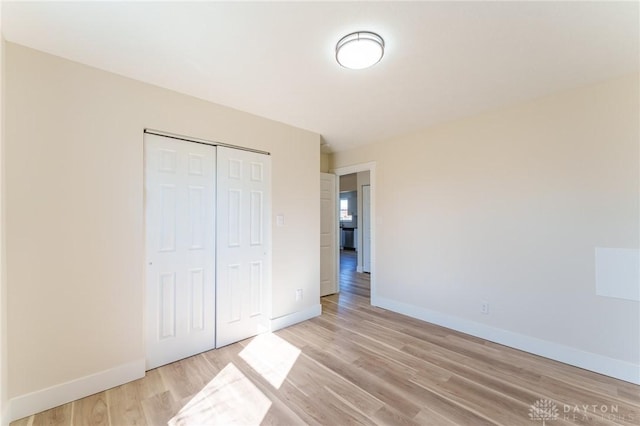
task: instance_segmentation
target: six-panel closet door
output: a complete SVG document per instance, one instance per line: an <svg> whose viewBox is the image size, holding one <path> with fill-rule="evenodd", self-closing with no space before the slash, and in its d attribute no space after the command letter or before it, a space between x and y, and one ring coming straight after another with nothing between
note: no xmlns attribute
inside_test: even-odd
<svg viewBox="0 0 640 426"><path fill-rule="evenodd" d="M146 336L147 370L255 335L268 329L270 282L270 156L258 153L185 141L146 133L144 143L145 167L146 301Z"/></svg>
<svg viewBox="0 0 640 426"><path fill-rule="evenodd" d="M216 148L145 133L144 145L145 162L146 270L146 336L147 370L214 348L215 344L215 276L216 248L215 244Z"/></svg>
<svg viewBox="0 0 640 426"><path fill-rule="evenodd" d="M218 189L217 202L218 217L217 226L217 318L216 347L224 346L268 330L268 307L270 303L270 248L271 244L270 221L270 185L271 167L270 156L261 154L222 147L218 147L217 162Z"/></svg>

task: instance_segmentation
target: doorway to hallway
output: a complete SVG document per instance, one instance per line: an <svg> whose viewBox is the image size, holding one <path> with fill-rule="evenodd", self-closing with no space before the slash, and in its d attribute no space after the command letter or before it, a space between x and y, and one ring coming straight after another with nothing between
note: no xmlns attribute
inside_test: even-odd
<svg viewBox="0 0 640 426"><path fill-rule="evenodd" d="M345 248L340 243L338 281L340 292L366 297L370 305L377 306L376 277L376 225L379 221L376 215L376 194L375 190L376 174L376 162L370 162L343 167L339 167L332 170L339 180L339 193L353 191L360 192L356 199L362 200L366 198L368 211L364 212L360 202L354 212L347 204L346 219L351 215L350 225L354 228L355 250L341 250ZM351 179L351 186L343 188L343 178ZM347 221L340 221L341 227L336 230L341 234ZM363 256L363 248L368 251L367 256ZM366 244L362 240L362 235L366 235ZM366 226L368 232L362 232ZM363 273L366 269L371 273ZM362 221L366 220L366 224ZM366 262L366 266L362 263Z"/></svg>

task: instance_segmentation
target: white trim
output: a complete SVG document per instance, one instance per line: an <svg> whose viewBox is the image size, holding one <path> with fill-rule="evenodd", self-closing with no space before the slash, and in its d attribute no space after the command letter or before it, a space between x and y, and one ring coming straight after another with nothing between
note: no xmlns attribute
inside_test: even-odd
<svg viewBox="0 0 640 426"><path fill-rule="evenodd" d="M357 266L356 271L356 272L361 273L363 273L363 269L362 266Z"/></svg>
<svg viewBox="0 0 640 426"><path fill-rule="evenodd" d="M370 277L370 302L372 306L380 306L378 300L376 280L376 227L379 219L376 215L376 161L332 169L331 172L337 175L337 180L339 183L339 177L344 175L366 171L370 171L370 199L371 231L370 260L371 264ZM339 190L336 195L339 197Z"/></svg>
<svg viewBox="0 0 640 426"><path fill-rule="evenodd" d="M375 169L376 163L375 161L372 162L364 163L347 166L334 169L330 171L338 176L356 173L365 171L369 171Z"/></svg>
<svg viewBox="0 0 640 426"><path fill-rule="evenodd" d="M271 319L271 331L276 331L284 328L298 323L318 316L322 314L322 308L321 304L317 304L312 306L301 311L298 311L291 314L285 315L277 318Z"/></svg>
<svg viewBox="0 0 640 426"><path fill-rule="evenodd" d="M612 358L556 343L497 328L465 319L444 314L412 305L378 296L377 301L379 307L448 328L477 337L544 357L636 384L640 384L640 365Z"/></svg>
<svg viewBox="0 0 640 426"><path fill-rule="evenodd" d="M10 401L10 410L9 417L11 421L32 415L105 390L141 378L145 376L145 359L141 359L64 383L13 398Z"/></svg>

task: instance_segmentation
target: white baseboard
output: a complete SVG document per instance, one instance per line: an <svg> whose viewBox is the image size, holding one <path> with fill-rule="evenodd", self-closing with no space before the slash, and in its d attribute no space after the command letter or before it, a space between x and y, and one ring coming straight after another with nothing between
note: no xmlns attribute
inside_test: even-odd
<svg viewBox="0 0 640 426"><path fill-rule="evenodd" d="M321 315L322 311L322 307L321 304L316 304L306 309L290 314L275 318L271 320L271 331L275 331Z"/></svg>
<svg viewBox="0 0 640 426"><path fill-rule="evenodd" d="M438 325L487 340L571 365L636 384L640 384L640 365L612 358L556 343L497 328L472 321L396 301L378 296L375 305L382 308Z"/></svg>
<svg viewBox="0 0 640 426"><path fill-rule="evenodd" d="M145 360L141 359L100 372L64 383L10 399L10 410L9 417L10 421L17 420L99 392L144 377L145 373Z"/></svg>
<svg viewBox="0 0 640 426"><path fill-rule="evenodd" d="M361 273L363 273L363 268L361 266L357 266L356 271L356 272Z"/></svg>

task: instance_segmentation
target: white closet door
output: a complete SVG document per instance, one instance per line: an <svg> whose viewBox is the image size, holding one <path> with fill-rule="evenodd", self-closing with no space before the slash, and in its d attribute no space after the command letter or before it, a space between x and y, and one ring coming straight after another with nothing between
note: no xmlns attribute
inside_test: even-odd
<svg viewBox="0 0 640 426"><path fill-rule="evenodd" d="M338 292L337 267L338 257L337 246L337 233L338 227L337 222L338 212L336 206L337 193L336 186L336 175L325 173L320 173L321 214L320 239L320 295L324 296Z"/></svg>
<svg viewBox="0 0 640 426"><path fill-rule="evenodd" d="M216 147L186 142L160 136L145 134L145 193L147 277L146 314L146 336L147 370L214 348L215 340L215 188Z"/></svg>
<svg viewBox="0 0 640 426"><path fill-rule="evenodd" d="M230 148L218 147L217 158L218 193L217 200L218 221L217 226L217 299L216 347L224 346L268 330L269 312L271 241L270 206L270 187L271 165L269 156Z"/></svg>

